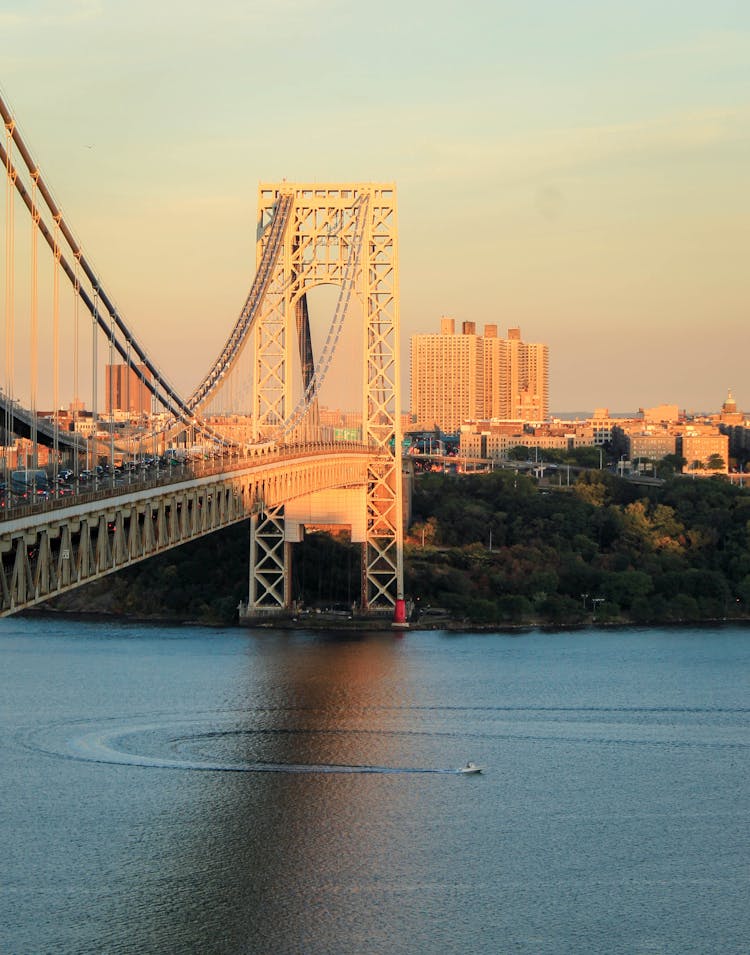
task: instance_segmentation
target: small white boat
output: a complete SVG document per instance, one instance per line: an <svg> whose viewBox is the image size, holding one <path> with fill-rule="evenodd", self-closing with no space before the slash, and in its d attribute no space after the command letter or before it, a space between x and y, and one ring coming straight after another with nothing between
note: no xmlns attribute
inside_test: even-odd
<svg viewBox="0 0 750 955"><path fill-rule="evenodd" d="M478 774L482 773L483 767L480 766L469 760L464 766L460 767L457 771L458 773L463 775Z"/></svg>

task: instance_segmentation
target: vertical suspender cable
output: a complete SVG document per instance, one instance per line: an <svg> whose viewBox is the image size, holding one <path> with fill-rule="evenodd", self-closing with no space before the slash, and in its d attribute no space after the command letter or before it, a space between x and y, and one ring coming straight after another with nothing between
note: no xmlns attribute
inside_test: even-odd
<svg viewBox="0 0 750 955"><path fill-rule="evenodd" d="M140 398L140 381L136 383L133 381L134 373L132 369L132 362L131 343L128 338L126 345L125 375L127 386L125 405L125 409L128 415L128 427L130 427L130 421L138 405Z"/></svg>
<svg viewBox="0 0 750 955"><path fill-rule="evenodd" d="M230 372L229 379L229 412L232 415L236 415L237 411L237 398L236 394L237 376L235 372Z"/></svg>
<svg viewBox="0 0 750 955"><path fill-rule="evenodd" d="M114 378L115 374L114 355L115 327L114 322L111 318L110 325L109 358L109 419L110 441L110 476L112 484L114 485L115 475L114 468L115 460L114 445L115 441L114 394ZM117 404L122 405L122 383L120 380L120 400Z"/></svg>
<svg viewBox="0 0 750 955"><path fill-rule="evenodd" d="M79 380L79 295L80 289L79 266L79 258L77 255L75 260L73 310L74 314L73 347L74 354L73 359L73 429L77 442L78 428ZM73 466L76 482L79 474L79 456L76 449Z"/></svg>
<svg viewBox="0 0 750 955"><path fill-rule="evenodd" d="M133 373L131 369L132 362L131 345L130 339L127 342L126 373L128 384L128 412L127 433L128 437L127 446L128 483L130 483L130 472L129 467L133 457L133 443L134 427L138 427L140 423L140 410L142 399L142 382L138 378L136 387L137 389L135 399L131 400L130 391Z"/></svg>
<svg viewBox="0 0 750 955"><path fill-rule="evenodd" d="M98 363L97 346L98 342L97 329L99 322L98 286L94 290L92 321L92 429L91 436L92 458L92 469L96 464L96 443L98 427L97 404L97 392L98 388L97 377L97 367Z"/></svg>
<svg viewBox="0 0 750 955"><path fill-rule="evenodd" d="M59 225L61 216L55 216L54 241L53 286L53 424L53 480L56 489L59 465L59 323L60 256L61 256Z"/></svg>
<svg viewBox="0 0 750 955"><path fill-rule="evenodd" d="M130 441L129 437L132 432L132 425L134 404L137 400L137 392L135 396L131 393L132 382L131 375L131 344L128 339L126 342L126 354L124 374L127 382L127 389L125 405L127 413L126 428L126 433L128 436L128 446Z"/></svg>
<svg viewBox="0 0 750 955"><path fill-rule="evenodd" d="M15 272L14 257L14 225L15 173L12 162L12 136L14 123L10 121L5 123L6 133L6 207L5 262L5 384L6 391L5 436L6 446L10 448L14 431L13 405L14 395L14 276Z"/></svg>
<svg viewBox="0 0 750 955"><path fill-rule="evenodd" d="M30 412L31 418L30 435L32 446L32 461L34 468L38 467L38 429L37 425L38 381L38 269L37 228L39 220L36 191L37 185L37 177L32 174L31 190L32 204L31 257L30 322Z"/></svg>

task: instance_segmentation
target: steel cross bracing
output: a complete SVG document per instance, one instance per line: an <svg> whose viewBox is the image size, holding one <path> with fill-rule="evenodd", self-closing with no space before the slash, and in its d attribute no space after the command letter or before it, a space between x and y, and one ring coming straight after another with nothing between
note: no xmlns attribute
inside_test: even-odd
<svg viewBox="0 0 750 955"><path fill-rule="evenodd" d="M283 504L272 507L267 506L261 511L251 517L251 538L252 542L250 562L249 585L249 605L256 610L276 610L280 607L286 607L290 602L288 566L290 562L289 550L290 546L285 540L284 509Z"/></svg>
<svg viewBox="0 0 750 955"><path fill-rule="evenodd" d="M297 305L309 289L321 284L339 285L341 293L320 366L322 373L330 361L353 289L360 299L363 330L363 384L362 431L364 444L372 450L366 482L366 535L362 565L362 605L365 610L391 610L403 594L403 561L400 408L396 192L393 184L303 184L284 182L259 186L259 235L257 263L268 261L267 247L273 232L266 227L273 221L284 197L291 198L291 209L287 215L282 248L278 253L253 325L254 345L253 419L256 440L276 440L289 433L301 416L299 402L295 407L295 369L305 362L299 353L300 339L295 324ZM311 407L320 381L316 371L302 387L302 406Z"/></svg>
<svg viewBox="0 0 750 955"><path fill-rule="evenodd" d="M393 593L403 598L403 560L400 396L398 283L395 190L380 188L373 196L366 240L367 255L363 265L365 309L365 361L363 442L382 452L368 464L366 529L367 539L366 557L363 568L363 601L368 607L388 604Z"/></svg>

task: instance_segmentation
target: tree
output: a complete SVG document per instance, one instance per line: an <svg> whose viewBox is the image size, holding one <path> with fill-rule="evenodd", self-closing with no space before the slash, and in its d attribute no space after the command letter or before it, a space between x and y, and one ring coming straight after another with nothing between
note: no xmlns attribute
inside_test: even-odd
<svg viewBox="0 0 750 955"><path fill-rule="evenodd" d="M497 611L501 619L511 621L517 623L522 621L530 616L532 612L532 606L528 599L522 595L508 595L500 597L497 601Z"/></svg>
<svg viewBox="0 0 750 955"><path fill-rule="evenodd" d="M571 463L582 467L591 468L599 468L601 463L603 463L603 454L599 447L593 446L581 446L570 450L566 457Z"/></svg>
<svg viewBox="0 0 750 955"><path fill-rule="evenodd" d="M507 450L507 457L509 460L520 461L527 461L530 457L530 449L526 446L522 445L518 445Z"/></svg>
<svg viewBox="0 0 750 955"><path fill-rule="evenodd" d="M707 463L707 468L711 470L723 470L725 467L725 462L723 456L717 453L714 453L709 456Z"/></svg>
<svg viewBox="0 0 750 955"><path fill-rule="evenodd" d="M604 505L607 497L607 486L603 481L592 479L590 472L583 472L576 481L574 487L574 493L582 500L591 505L599 507Z"/></svg>
<svg viewBox="0 0 750 955"><path fill-rule="evenodd" d="M615 460L619 460L620 458L629 454L630 444L629 438L621 427L615 425L612 428L610 442L605 446L609 457Z"/></svg>
<svg viewBox="0 0 750 955"><path fill-rule="evenodd" d="M648 596L652 588L652 581L649 575L641 571L632 570L618 573L608 574L603 581L600 589L610 603L616 604L622 608L628 609L635 599Z"/></svg>
<svg viewBox="0 0 750 955"><path fill-rule="evenodd" d="M437 519L433 516L424 521L420 521L416 522L411 526L408 537L405 542L417 546L434 545L437 543L438 535Z"/></svg>
<svg viewBox="0 0 750 955"><path fill-rule="evenodd" d="M657 464L657 472L660 476L665 477L672 473L680 473L687 463L686 459L682 456L677 454L666 454Z"/></svg>

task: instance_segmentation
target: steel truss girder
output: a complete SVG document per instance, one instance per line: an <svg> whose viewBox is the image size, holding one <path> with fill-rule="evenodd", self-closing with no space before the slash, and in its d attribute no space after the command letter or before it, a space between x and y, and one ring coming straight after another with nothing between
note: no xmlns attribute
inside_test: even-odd
<svg viewBox="0 0 750 955"><path fill-rule="evenodd" d="M262 503L271 509L293 498L333 487L361 486L365 479L369 455L364 449L336 450L329 448L312 448L306 453L251 463L226 472L60 508L38 509L0 521L0 616L11 614L184 543L250 517Z"/></svg>
<svg viewBox="0 0 750 955"><path fill-rule="evenodd" d="M275 213L283 197L291 197L292 205L286 220L283 241L254 328L254 421L256 440L276 437L292 410L295 390L294 371L300 360L293 350L299 347L295 323L297 303L312 286L325 283L343 286L352 270L352 255L355 259L354 284L362 304L363 325L363 442L374 452L366 483L366 534L362 564L362 605L365 610L391 610L403 593L403 539L402 516L398 265L396 193L394 184L304 184L283 182L259 185L259 232L257 263L267 260L266 245Z"/></svg>

